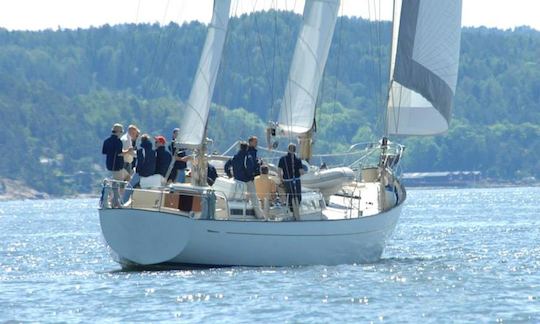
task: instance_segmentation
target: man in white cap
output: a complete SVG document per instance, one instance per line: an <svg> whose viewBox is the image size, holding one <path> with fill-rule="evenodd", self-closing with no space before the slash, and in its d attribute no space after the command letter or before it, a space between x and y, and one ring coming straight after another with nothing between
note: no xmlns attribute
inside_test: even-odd
<svg viewBox="0 0 540 324"><path fill-rule="evenodd" d="M133 145L133 144L137 139L139 135L140 131L134 124L128 126L128 130L120 139L122 142L122 151L124 155L124 162L123 166L130 176L133 175L133 161L136 154L136 150Z"/></svg>

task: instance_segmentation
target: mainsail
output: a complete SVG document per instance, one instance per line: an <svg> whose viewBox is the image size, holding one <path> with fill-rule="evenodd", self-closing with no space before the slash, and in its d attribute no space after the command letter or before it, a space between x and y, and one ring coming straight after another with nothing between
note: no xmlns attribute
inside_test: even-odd
<svg viewBox="0 0 540 324"><path fill-rule="evenodd" d="M339 0L307 0L304 7L303 22L296 45L278 120L280 127L290 134L303 134L309 131L313 126L315 114L315 108L320 82L322 78L333 34L340 2Z"/></svg>
<svg viewBox="0 0 540 324"><path fill-rule="evenodd" d="M445 132L448 128L451 115L451 109L457 81L460 46L462 0L408 0L402 2L401 7L399 1L395 1L394 24L391 58L391 74L389 99L387 113L387 133L401 135L431 135Z"/></svg>
<svg viewBox="0 0 540 324"><path fill-rule="evenodd" d="M189 98L186 106L186 110L181 123L180 130L177 139L178 142L187 147L193 147L200 146L204 139L206 126L212 97L223 50L228 25L231 0L216 0L214 3L212 20L209 26L207 35Z"/></svg>

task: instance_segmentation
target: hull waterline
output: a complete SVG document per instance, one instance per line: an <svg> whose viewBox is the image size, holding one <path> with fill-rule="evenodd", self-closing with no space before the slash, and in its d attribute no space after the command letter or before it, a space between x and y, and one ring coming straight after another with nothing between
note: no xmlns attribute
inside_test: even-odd
<svg viewBox="0 0 540 324"><path fill-rule="evenodd" d="M122 265L133 265L146 266L160 264L227 266L241 265L246 266L282 266L323 264L328 265L376 262L380 258L388 239L394 230L400 215L402 204L381 214L350 219L326 221L298 221L280 222L203 220L162 212L131 209L103 209L99 212L102 231L108 245L118 256Z"/></svg>

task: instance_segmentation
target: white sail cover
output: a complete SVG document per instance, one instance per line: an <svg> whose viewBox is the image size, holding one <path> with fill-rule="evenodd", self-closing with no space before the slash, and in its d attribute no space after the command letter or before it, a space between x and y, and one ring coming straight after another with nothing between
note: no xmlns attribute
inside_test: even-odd
<svg viewBox="0 0 540 324"><path fill-rule="evenodd" d="M183 117L177 139L177 141L187 147L193 147L201 145L205 135L205 130L217 75L222 55L228 25L231 0L215 0L214 3L212 19L208 27L208 32L190 94Z"/></svg>
<svg viewBox="0 0 540 324"><path fill-rule="evenodd" d="M280 127L289 134L302 134L308 132L313 126L315 114L315 108L320 82L322 78L336 22L340 0L306 0L303 15L303 22L296 45L278 120Z"/></svg>
<svg viewBox="0 0 540 324"><path fill-rule="evenodd" d="M387 113L387 129L389 134L404 135L432 135L447 132L451 115L451 109L457 81L460 46L462 0L408 0L402 2L401 7L397 0L394 15L394 37L392 41L391 74L391 85Z"/></svg>

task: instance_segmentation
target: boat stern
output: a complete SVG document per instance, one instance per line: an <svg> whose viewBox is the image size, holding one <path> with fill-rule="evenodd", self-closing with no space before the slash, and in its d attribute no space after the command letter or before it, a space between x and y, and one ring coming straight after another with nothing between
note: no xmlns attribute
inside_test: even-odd
<svg viewBox="0 0 540 324"><path fill-rule="evenodd" d="M119 208L115 209L99 209L99 215L102 233L107 243L111 249L123 259L135 264L144 265L149 265L167 262L182 252L189 240L190 230L189 231L190 222L189 218L177 215L152 211L124 208Z"/></svg>

